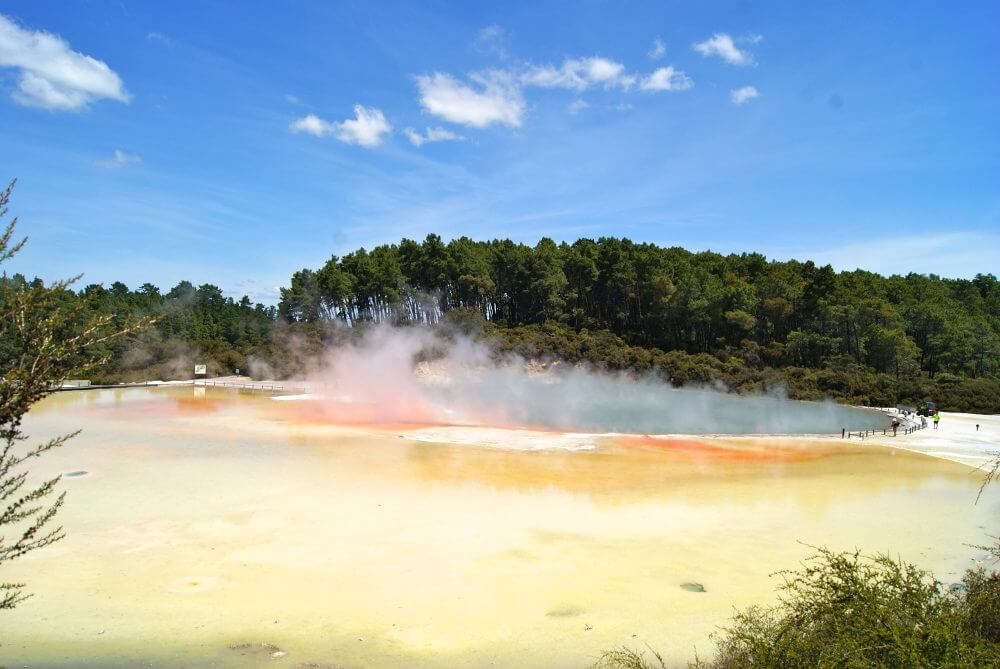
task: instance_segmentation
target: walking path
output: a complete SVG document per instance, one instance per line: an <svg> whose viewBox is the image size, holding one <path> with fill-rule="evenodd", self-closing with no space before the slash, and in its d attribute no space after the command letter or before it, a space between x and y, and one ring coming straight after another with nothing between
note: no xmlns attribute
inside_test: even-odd
<svg viewBox="0 0 1000 669"><path fill-rule="evenodd" d="M987 415L941 412L941 419L938 428L934 428L931 419L928 419L928 427L909 434L895 437L878 434L867 439L869 441L923 453L951 460L976 467L980 467L997 457L1000 452L1000 415Z"/></svg>

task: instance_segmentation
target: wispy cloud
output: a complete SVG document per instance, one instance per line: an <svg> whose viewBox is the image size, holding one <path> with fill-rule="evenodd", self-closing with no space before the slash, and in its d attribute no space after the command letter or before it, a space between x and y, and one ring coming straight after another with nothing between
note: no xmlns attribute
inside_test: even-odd
<svg viewBox="0 0 1000 669"><path fill-rule="evenodd" d="M495 56L502 60L506 59L508 56L505 46L507 35L506 31L499 25L493 24L480 30L473 44L474 48L481 53Z"/></svg>
<svg viewBox="0 0 1000 669"><path fill-rule="evenodd" d="M596 56L588 58L568 59L558 68L551 66L532 66L519 77L524 85L551 88L564 88L580 92L595 86L607 89L618 88L627 91L633 89L637 83L641 90L650 92L667 91L682 91L690 89L693 85L694 81L683 72L671 66L662 67L645 76L628 73L624 64L606 58Z"/></svg>
<svg viewBox="0 0 1000 669"><path fill-rule="evenodd" d="M413 146L421 146L426 143L446 141L461 141L465 138L457 134L444 128L438 127L433 128L426 127L424 134L412 128L405 128L404 133Z"/></svg>
<svg viewBox="0 0 1000 669"><path fill-rule="evenodd" d="M903 236L872 238L839 246L827 246L801 249L794 253L773 252L773 255L815 260L817 264L831 264L835 269L848 271L860 268L882 274L932 273L951 278L971 278L977 273L985 273L1000 265L1000 235L976 231L959 231L955 232L941 232L932 236Z"/></svg>
<svg viewBox="0 0 1000 669"><path fill-rule="evenodd" d="M532 88L563 89L580 93L592 89L656 92L689 90L695 84L689 76L672 66L661 67L646 75L631 73L622 62L596 55L587 57L567 58L559 65L523 63L517 66L471 73L465 81L443 71L416 76L420 104L427 113L449 122L477 128L483 128L493 125L521 127L526 107L524 92ZM481 31L475 43L478 49L505 35L498 26L490 26ZM578 97L567 105L569 113L576 114L590 105ZM665 45L657 37L649 57L660 58L665 52ZM412 139L425 137L414 131L407 135Z"/></svg>
<svg viewBox="0 0 1000 669"><path fill-rule="evenodd" d="M161 33L155 31L147 33L146 37L148 41L155 42L159 43L165 46L172 46L172 41L165 35Z"/></svg>
<svg viewBox="0 0 1000 669"><path fill-rule="evenodd" d="M743 66L754 64L754 58L748 51L738 48L731 35L724 33L717 33L704 41L693 44L692 49L706 57L716 56L731 64ZM750 43L757 43L763 38L759 35L754 35L743 40Z"/></svg>
<svg viewBox="0 0 1000 669"><path fill-rule="evenodd" d="M292 132L309 134L319 137L330 135L343 142L370 148L381 145L385 136L391 132L392 126L386 119L382 111L375 108L370 108L359 104L354 106L355 118L342 121L326 121L311 113L289 124Z"/></svg>
<svg viewBox="0 0 1000 669"><path fill-rule="evenodd" d="M416 77L421 106L430 114L450 122L478 128L482 128L495 124L517 127L521 126L524 109L524 102L519 88L507 73L498 71L469 75L474 85L462 82L448 74L438 72L430 75L421 75Z"/></svg>
<svg viewBox="0 0 1000 669"><path fill-rule="evenodd" d="M617 87L627 90L635 84L637 77L626 73L624 64L606 58L594 56L576 59L566 59L559 68L550 65L530 67L521 77L522 84L550 88L563 88L580 91L595 85L607 88Z"/></svg>
<svg viewBox="0 0 1000 669"><path fill-rule="evenodd" d="M660 91L683 91L688 90L693 87L694 81L683 72L675 69L673 66L668 66L657 69L649 75L641 79L640 88L645 91L657 92Z"/></svg>
<svg viewBox="0 0 1000 669"><path fill-rule="evenodd" d="M127 103L130 99L119 76L105 63L92 57L72 50L69 44L56 35L42 31L33 31L22 27L6 16L0 14L0 67L15 68L18 72L17 87L10 93L18 104L54 110L78 110L99 99L111 99Z"/></svg>
<svg viewBox="0 0 1000 669"><path fill-rule="evenodd" d="M654 41L648 53L648 57L652 60L660 60L666 53L666 45L659 36Z"/></svg>
<svg viewBox="0 0 1000 669"><path fill-rule="evenodd" d="M127 166L131 164L137 164L142 162L140 156L126 153L120 150L116 149L111 157L106 159L97 160L94 164L99 167L107 169L119 169Z"/></svg>
<svg viewBox="0 0 1000 669"><path fill-rule="evenodd" d="M253 303L276 304L280 299L280 287L272 285L257 278L246 278L233 281L230 289L223 289L224 295L231 297L237 300L246 295Z"/></svg>
<svg viewBox="0 0 1000 669"><path fill-rule="evenodd" d="M731 91L730 96L731 101L737 106L741 106L753 99L759 97L759 91L753 86L748 85Z"/></svg>

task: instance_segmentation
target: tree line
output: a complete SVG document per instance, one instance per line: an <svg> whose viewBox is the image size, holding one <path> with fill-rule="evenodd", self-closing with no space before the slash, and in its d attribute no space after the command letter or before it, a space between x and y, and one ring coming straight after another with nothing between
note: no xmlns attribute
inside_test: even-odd
<svg viewBox="0 0 1000 669"><path fill-rule="evenodd" d="M547 238L532 246L501 240L479 242L463 237L446 243L433 233L420 242L409 240L331 257L321 268L296 271L282 292L278 312L287 321L301 323L336 321L352 326L365 323L436 324L454 310L470 311L511 339L511 330L547 332L572 339L604 332L604 346L646 349L695 356L709 366L747 370L827 370L855 375L865 383L889 386L879 400L915 400L919 394L943 394L969 380L984 380L974 387L993 392L1000 367L1000 282L989 273L968 280L916 274L886 277L867 271L838 272L810 261L770 261L759 253L720 255L608 237L558 244ZM815 389L845 398L840 379L830 379L827 388ZM978 408L1000 407L996 395ZM727 376L703 372L702 377Z"/></svg>
<svg viewBox="0 0 1000 669"><path fill-rule="evenodd" d="M420 242L407 239L330 258L322 267L294 272L276 307L225 296L219 287L182 282L165 293L148 283L132 290L120 282L61 291L63 301L82 301L92 313L113 315L119 324L143 315L157 318L152 330L109 344L110 362L96 374L107 380L190 376L190 362L197 357L216 374L247 371L278 376L297 374L299 353L316 352L374 324L458 328L495 343L498 351L661 375L675 383L722 383L735 390L758 391L781 386L796 398L832 397L842 401L881 405L935 399L946 409L1000 413L1000 282L990 273L967 280L916 274L887 277L864 271L838 272L810 261L771 261L758 253L722 255L606 237L563 243L543 239L533 246L505 240L477 241L464 237L445 242L433 233ZM38 283L17 275L0 279L0 295L27 289Z"/></svg>
<svg viewBox="0 0 1000 669"><path fill-rule="evenodd" d="M278 319L276 307L250 303L248 296L238 300L225 296L219 287L209 284L196 287L187 281L182 281L165 293L148 282L133 291L119 281L108 286L90 284L77 291L58 284L49 287L50 300L60 309L76 308L92 315L108 315L112 327L120 328L137 318L148 318L154 324L130 336L100 343L91 347L93 353L107 360L90 371L95 381L116 382L155 378L190 378L194 359L208 358L215 373L231 373L245 364L246 356L269 342ZM41 279L28 280L21 274L0 277L0 306L11 303L17 295L44 288ZM16 341L9 337L0 337L0 356L11 359L18 353Z"/></svg>

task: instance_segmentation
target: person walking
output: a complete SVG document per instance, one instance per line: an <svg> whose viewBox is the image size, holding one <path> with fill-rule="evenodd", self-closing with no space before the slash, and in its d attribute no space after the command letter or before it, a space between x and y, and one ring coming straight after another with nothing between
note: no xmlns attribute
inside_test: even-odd
<svg viewBox="0 0 1000 669"><path fill-rule="evenodd" d="M938 429L938 425L940 420L940 416L939 412L935 412L933 420L934 424L934 429Z"/></svg>

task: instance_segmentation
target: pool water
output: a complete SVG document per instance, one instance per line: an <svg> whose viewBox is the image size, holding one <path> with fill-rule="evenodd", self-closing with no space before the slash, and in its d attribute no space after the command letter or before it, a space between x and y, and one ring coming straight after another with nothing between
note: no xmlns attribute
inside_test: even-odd
<svg viewBox="0 0 1000 669"><path fill-rule="evenodd" d="M837 439L652 437L509 430L325 422L303 404L228 390L177 388L73 391L48 397L33 410L24 426L35 441L83 427L79 437L31 465L33 478L63 473L67 502L59 516L68 538L3 568L3 581L26 581L34 596L3 618L0 659L8 667L586 667L603 650L620 645L657 648L672 663L711 653L710 636L738 607L774 601L775 571L795 566L817 546L889 552L934 571L945 582L957 580L987 536L997 534L999 499L994 489L975 505L981 474L966 466L892 448Z"/></svg>

